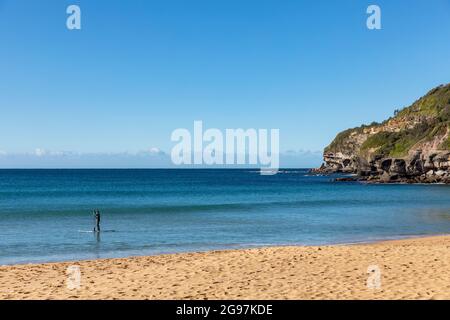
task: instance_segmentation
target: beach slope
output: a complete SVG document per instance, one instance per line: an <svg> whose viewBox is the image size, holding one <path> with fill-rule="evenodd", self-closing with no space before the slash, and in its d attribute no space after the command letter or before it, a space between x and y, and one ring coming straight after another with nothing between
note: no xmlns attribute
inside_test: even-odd
<svg viewBox="0 0 450 320"><path fill-rule="evenodd" d="M450 236L422 238L383 242L371 244L313 247L273 247L257 249L220 251L100 260L7 266L0 266L0 299L450 299ZM81 281L78 289L71 273L67 274L69 266L79 267Z"/></svg>

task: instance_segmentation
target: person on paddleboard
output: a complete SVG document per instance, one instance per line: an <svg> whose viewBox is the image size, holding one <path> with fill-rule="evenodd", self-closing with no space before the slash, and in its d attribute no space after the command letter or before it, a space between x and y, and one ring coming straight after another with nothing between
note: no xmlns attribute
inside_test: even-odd
<svg viewBox="0 0 450 320"><path fill-rule="evenodd" d="M100 211L98 210L94 210L93 215L94 213L95 223L94 232L100 232Z"/></svg>

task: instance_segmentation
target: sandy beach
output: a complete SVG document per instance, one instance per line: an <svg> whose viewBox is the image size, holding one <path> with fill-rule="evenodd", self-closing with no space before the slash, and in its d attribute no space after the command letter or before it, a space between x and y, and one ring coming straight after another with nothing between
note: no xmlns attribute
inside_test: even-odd
<svg viewBox="0 0 450 320"><path fill-rule="evenodd" d="M147 257L138 257L57 263L0 266L0 299L229 299L450 299L450 236L433 237L391 241L368 244L312 247L271 247L267 248L164 255ZM67 269L70 265L79 267L81 278L79 287L67 288L74 284L68 280ZM372 285L368 287L367 280L377 275L368 271L369 266L378 266L380 273L380 282L369 281Z"/></svg>

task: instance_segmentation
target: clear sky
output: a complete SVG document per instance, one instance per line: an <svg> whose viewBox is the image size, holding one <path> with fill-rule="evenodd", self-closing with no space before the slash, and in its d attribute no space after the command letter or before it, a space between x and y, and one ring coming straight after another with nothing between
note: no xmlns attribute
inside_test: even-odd
<svg viewBox="0 0 450 320"><path fill-rule="evenodd" d="M64 166L54 159L46 160L41 157L65 152L116 157L117 153L135 153L153 148L152 154L169 153L174 143L170 141L171 132L178 127L192 129L194 120L203 120L204 126L210 128L280 128L281 151L298 156L288 165L308 166L320 164L320 151L343 129L386 119L397 109L408 105L437 85L450 82L450 0L372 0L131 0L39 0L0 0L0 167L11 167L20 155L20 166ZM71 4L79 4L82 14L82 29L70 31L66 27L66 7ZM382 30L368 30L366 8L371 4L380 5L382 12ZM116 166L127 166L128 157L118 157Z"/></svg>

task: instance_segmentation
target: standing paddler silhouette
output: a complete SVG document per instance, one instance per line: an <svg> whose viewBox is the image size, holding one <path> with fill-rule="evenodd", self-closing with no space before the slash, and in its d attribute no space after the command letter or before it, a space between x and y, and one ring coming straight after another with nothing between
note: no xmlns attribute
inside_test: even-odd
<svg viewBox="0 0 450 320"><path fill-rule="evenodd" d="M94 210L93 213L95 221L94 232L100 232L100 212L97 208L97 210Z"/></svg>

